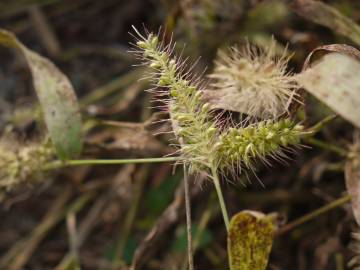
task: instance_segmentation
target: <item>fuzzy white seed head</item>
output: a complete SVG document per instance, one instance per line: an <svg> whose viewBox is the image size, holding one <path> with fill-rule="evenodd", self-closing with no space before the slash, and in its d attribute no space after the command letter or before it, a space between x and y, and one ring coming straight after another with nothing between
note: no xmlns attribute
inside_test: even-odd
<svg viewBox="0 0 360 270"><path fill-rule="evenodd" d="M296 82L293 77L287 70L287 65L290 57L286 49L278 57L275 52L276 46L275 40L272 40L271 44L266 48L261 49L249 44L243 49L235 47L225 51L219 51L215 64L214 71L209 76L214 82L211 84L212 90L221 91L221 95L217 95L219 104L223 103L231 109L244 113L250 116L263 119L276 118L288 110L289 105L292 100L296 100L296 92L297 87Z"/></svg>

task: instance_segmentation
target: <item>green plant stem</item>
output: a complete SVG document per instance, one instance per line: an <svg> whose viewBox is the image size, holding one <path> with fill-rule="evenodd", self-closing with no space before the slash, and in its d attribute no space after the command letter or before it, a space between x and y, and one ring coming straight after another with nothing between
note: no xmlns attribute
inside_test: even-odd
<svg viewBox="0 0 360 270"><path fill-rule="evenodd" d="M284 234L298 226L303 224L325 213L342 205L350 201L351 200L351 196L350 195L346 195L346 196L340 198L324 206L309 213L290 223L286 225L279 230L277 234L279 235Z"/></svg>
<svg viewBox="0 0 360 270"><path fill-rule="evenodd" d="M220 205L221 210L223 217L225 225L227 231L229 231L229 218L226 207L220 184L219 178L215 166L212 166L211 169L212 176L217 194Z"/></svg>
<svg viewBox="0 0 360 270"><path fill-rule="evenodd" d="M203 212L197 225L197 227L195 231L195 235L193 238L193 252L194 252L199 248L201 241L201 239L204 234L204 232L208 225L212 217L216 212L216 214L220 211L220 207L213 207L214 197L215 194L212 193L208 201L206 209ZM189 268L187 268L187 263L185 260L182 265L181 270L185 270Z"/></svg>
<svg viewBox="0 0 360 270"><path fill-rule="evenodd" d="M348 151L340 147L323 141L313 138L306 138L305 141L313 145L324 149L332 152L336 153L341 156L348 156Z"/></svg>
<svg viewBox="0 0 360 270"><path fill-rule="evenodd" d="M188 246L187 244L188 260L189 270L194 270L193 256L193 252L192 231L191 210L191 199L190 192L188 175L186 167L186 164L183 164L184 182L185 197L186 217L187 236Z"/></svg>
<svg viewBox="0 0 360 270"><path fill-rule="evenodd" d="M43 167L43 170L49 170L56 169L64 167L83 166L88 165L107 165L128 164L151 163L158 163L167 162L180 161L184 159L180 157L162 157L160 158L150 158L128 159L95 159L73 160L69 160L65 161L57 160L50 162Z"/></svg>
<svg viewBox="0 0 360 270"><path fill-rule="evenodd" d="M322 130L326 125L338 117L336 116L338 115L334 114L329 116L328 116L323 119L308 129L309 134L308 135L308 136L312 136L316 134L318 132Z"/></svg>

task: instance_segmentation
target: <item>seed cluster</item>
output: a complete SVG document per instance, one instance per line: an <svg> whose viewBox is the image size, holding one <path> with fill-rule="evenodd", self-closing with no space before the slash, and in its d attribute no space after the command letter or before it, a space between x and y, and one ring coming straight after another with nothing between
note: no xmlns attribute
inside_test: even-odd
<svg viewBox="0 0 360 270"><path fill-rule="evenodd" d="M46 143L23 146L16 150L15 151L10 149L5 145L0 145L0 190L7 190L11 189L16 186L23 183L31 183L32 180L38 179L42 172L42 169L45 163L49 161L54 155L54 150L52 146L47 142Z"/></svg>
<svg viewBox="0 0 360 270"><path fill-rule="evenodd" d="M170 99L165 101L169 111L175 133L181 143L180 150L181 154L188 160L191 171L199 171L211 166L213 162L212 157L215 157L213 146L217 138L217 130L215 122L210 120L210 105L201 101L201 89L200 82L195 80L189 76L182 74L181 70L184 64L171 55L172 48L170 46L166 47L158 41L157 36L150 34L147 38L143 38L137 42L137 46L143 50L142 57L149 61L149 65L154 71L151 77L155 79L155 87L165 87ZM160 92L160 96L164 96L164 93Z"/></svg>
<svg viewBox="0 0 360 270"><path fill-rule="evenodd" d="M302 133L302 126L294 124L291 120L267 120L244 127L232 128L222 131L218 128L219 124L212 116L209 104L202 101L202 90L199 82L190 78L189 71L184 75L185 64L172 56L173 49L171 45L166 46L158 41L157 35L149 34L146 38L137 32L140 38L136 45L140 50L140 58L154 70L151 76L155 83L155 93L164 100L164 96L168 97L165 102L169 112L174 131L180 142L180 152L188 163L192 172L196 172L214 168L224 170L236 167L251 167L256 158L264 159L270 155L275 157L281 154L284 149L290 145L298 144Z"/></svg>
<svg viewBox="0 0 360 270"><path fill-rule="evenodd" d="M219 167L224 168L233 166L237 164L243 165L244 167L251 168L255 159L261 159L265 161L266 157L271 156L275 158L280 155L281 151L290 145L296 145L300 143L300 137L303 130L303 126L294 124L290 119L278 120L280 121L267 120L242 128L231 128L224 134L219 137L219 141L216 145L219 158Z"/></svg>

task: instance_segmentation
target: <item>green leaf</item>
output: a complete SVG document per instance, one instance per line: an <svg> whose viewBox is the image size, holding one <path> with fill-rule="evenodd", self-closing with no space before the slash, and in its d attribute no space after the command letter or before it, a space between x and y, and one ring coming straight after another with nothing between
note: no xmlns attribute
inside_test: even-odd
<svg viewBox="0 0 360 270"><path fill-rule="evenodd" d="M33 82L34 87L41 105L45 120L46 125L55 148L60 159L64 160L74 158L80 155L82 149L83 141L81 129L81 117L77 100L74 90L68 78L50 61L24 46L12 33L0 28L0 44L7 47L15 48L24 55L32 74Z"/></svg>
<svg viewBox="0 0 360 270"><path fill-rule="evenodd" d="M251 211L243 211L232 217L228 234L228 247L230 270L262 270L266 269L269 255L271 250L275 228L273 224L272 219L259 212Z"/></svg>

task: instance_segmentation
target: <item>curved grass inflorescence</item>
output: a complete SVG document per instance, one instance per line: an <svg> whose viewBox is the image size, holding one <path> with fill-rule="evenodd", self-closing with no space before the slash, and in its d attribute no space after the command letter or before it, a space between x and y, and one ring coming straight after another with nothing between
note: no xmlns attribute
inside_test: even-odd
<svg viewBox="0 0 360 270"><path fill-rule="evenodd" d="M173 45L165 45L158 40L158 36L150 33L145 37L135 30L140 38L136 44L140 52L140 57L145 64L150 66L153 70L151 77L155 83L155 92L165 104L169 111L173 129L180 142L180 151L192 172L206 171L210 170L233 171L238 168L245 168L252 169L256 158L264 161L270 156L274 158L279 157L283 154L285 149L291 145L296 145L300 143L300 137L303 132L303 128L289 119L277 120L266 120L243 127L234 127L223 130L218 129L220 122L211 114L209 104L202 101L202 90L200 80L191 78L190 71L184 72L186 68L184 63L173 55ZM276 63L282 67L283 63ZM270 59L271 55L265 56Z"/></svg>
<svg viewBox="0 0 360 270"><path fill-rule="evenodd" d="M216 121L211 120L210 113L210 105L201 101L201 81L193 78L189 72L184 73L185 63L173 56L172 57L173 45L166 46L158 40L157 36L153 34L144 37L138 33L140 38L137 43L138 48L141 49L141 59L152 68L153 72L151 76L155 84L156 90L154 91L156 95L161 97L160 101L164 102L169 111L173 127L174 132L181 142L180 151L189 165L190 171L195 172L201 171L213 166L215 155L213 146L217 139L217 134Z"/></svg>
<svg viewBox="0 0 360 270"><path fill-rule="evenodd" d="M218 166L220 169L235 168L246 168L253 169L255 160L259 159L265 162L269 156L275 159L281 155L282 155L284 150L291 145L296 145L300 144L300 138L303 131L303 126L296 124L289 119L284 119L277 121L271 120L267 120L241 128L231 128L221 135L216 145L218 157Z"/></svg>
<svg viewBox="0 0 360 270"><path fill-rule="evenodd" d="M155 83L154 93L160 97L159 101L164 102L170 114L173 130L178 139L180 152L192 173L204 171L210 174L216 189L226 229L229 230L229 218L222 193L218 173L227 170L233 171L244 166L251 169L253 163L256 158L264 160L269 155L275 157L282 154L284 149L292 144L298 144L302 129L301 125L295 125L291 120L271 121L265 121L245 127L233 128L223 130L219 128L220 123L219 118L213 117L210 111L210 105L202 100L201 80L192 78L191 70L186 70L186 63L173 55L174 45L165 45L159 41L157 36L151 33L144 37L135 29L138 36L137 46L140 59L154 71L150 77Z"/></svg>

